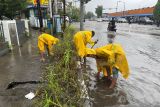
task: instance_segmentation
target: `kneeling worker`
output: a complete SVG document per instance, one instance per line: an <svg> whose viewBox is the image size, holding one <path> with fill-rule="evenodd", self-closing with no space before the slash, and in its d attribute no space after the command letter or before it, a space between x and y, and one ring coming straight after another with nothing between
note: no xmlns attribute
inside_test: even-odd
<svg viewBox="0 0 160 107"><path fill-rule="evenodd" d="M46 31L43 29L41 30L41 34L38 38L38 47L40 51L41 59L41 61L45 61L44 55L45 51L45 46L47 50L49 55L53 55L53 45L59 42L59 39L54 37L55 36L53 36L44 32Z"/></svg>

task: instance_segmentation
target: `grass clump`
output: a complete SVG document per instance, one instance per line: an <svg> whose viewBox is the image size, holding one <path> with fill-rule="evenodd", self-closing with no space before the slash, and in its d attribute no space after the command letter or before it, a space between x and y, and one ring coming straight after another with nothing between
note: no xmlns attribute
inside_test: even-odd
<svg viewBox="0 0 160 107"><path fill-rule="evenodd" d="M47 83L41 90L40 98L38 104L39 107L78 107L80 106L80 102L81 92L79 84L78 79L76 64L76 58L75 51L74 51L72 39L75 32L75 29L71 26L69 26L65 31L63 40L62 40L55 46L54 51L53 62L47 67L46 68L46 75L44 76L44 80L48 82Z"/></svg>

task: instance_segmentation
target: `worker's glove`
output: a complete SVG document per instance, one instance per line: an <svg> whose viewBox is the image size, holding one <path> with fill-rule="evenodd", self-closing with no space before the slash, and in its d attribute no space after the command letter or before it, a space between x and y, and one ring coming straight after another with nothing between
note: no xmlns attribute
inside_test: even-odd
<svg viewBox="0 0 160 107"><path fill-rule="evenodd" d="M54 56L54 53L52 52L50 52L50 56Z"/></svg>
<svg viewBox="0 0 160 107"><path fill-rule="evenodd" d="M45 58L41 58L40 60L41 62L45 62Z"/></svg>
<svg viewBox="0 0 160 107"><path fill-rule="evenodd" d="M95 42L95 44L97 44L99 40L97 39Z"/></svg>

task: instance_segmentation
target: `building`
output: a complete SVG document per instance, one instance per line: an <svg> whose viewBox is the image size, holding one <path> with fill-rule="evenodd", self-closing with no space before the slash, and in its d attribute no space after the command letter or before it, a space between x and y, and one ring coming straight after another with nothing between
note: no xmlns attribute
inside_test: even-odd
<svg viewBox="0 0 160 107"><path fill-rule="evenodd" d="M23 11L21 15L22 20L23 19L27 19L25 18L29 19L30 25L32 27L40 27L39 20L38 19L38 15L39 17L37 6L33 4L33 0L28 0L29 5L28 5L26 9L24 10ZM41 5L41 9L43 21L43 26L46 27L47 27L47 20L49 17L47 14L49 9L48 2L48 0L41 0L45 2Z"/></svg>
<svg viewBox="0 0 160 107"><path fill-rule="evenodd" d="M112 13L109 13L109 16L112 17L144 17L153 16L154 7L146 7L148 8L143 8L131 10L124 11Z"/></svg>

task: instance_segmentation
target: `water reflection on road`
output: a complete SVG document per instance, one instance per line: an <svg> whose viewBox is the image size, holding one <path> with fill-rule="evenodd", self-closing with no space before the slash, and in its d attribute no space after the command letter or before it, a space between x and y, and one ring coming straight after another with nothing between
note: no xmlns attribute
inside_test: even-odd
<svg viewBox="0 0 160 107"><path fill-rule="evenodd" d="M31 91L33 91L34 92L38 86L38 85L27 84L23 85L17 85L19 86L12 88L14 89L6 90L6 89L10 82L16 81L14 82L32 81L36 81L41 80L42 71L41 68L41 64L39 60L39 56L37 46L37 36L39 35L33 35L33 37L28 40L20 47L15 46L13 51L9 53L4 56L0 57L0 107L32 107L32 101L25 99L27 98L23 97ZM36 34L35 30L32 34Z"/></svg>

